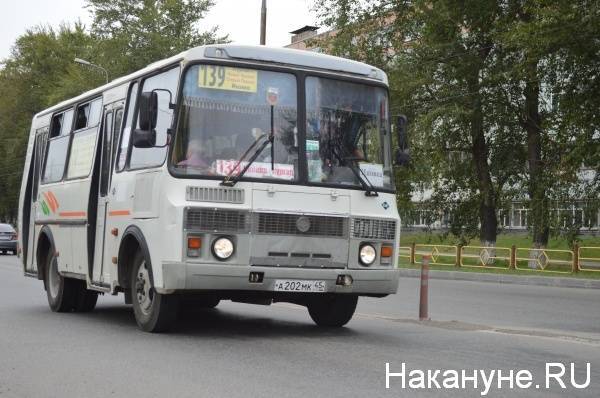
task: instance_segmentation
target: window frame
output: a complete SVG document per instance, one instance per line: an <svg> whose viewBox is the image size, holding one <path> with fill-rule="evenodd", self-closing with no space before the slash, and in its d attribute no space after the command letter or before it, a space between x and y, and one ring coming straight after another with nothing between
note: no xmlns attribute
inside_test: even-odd
<svg viewBox="0 0 600 398"><path fill-rule="evenodd" d="M133 110L132 124L137 114L138 102L140 92L139 88L140 79L138 78L130 81L123 109L123 115L120 129L118 132L119 136L118 137L116 150L114 158L114 169L117 174L128 170L129 148L131 144L131 136L133 131L130 131L130 134L128 138L128 146L124 148L126 150L125 161L122 168L119 167L118 160L122 147L123 136L129 114L129 110L132 98L131 93L135 84L137 83L137 92L135 96L135 102Z"/></svg>
<svg viewBox="0 0 600 398"><path fill-rule="evenodd" d="M36 202L39 191L39 188L42 183L42 175L44 171L45 163L45 155L49 132L49 126L36 129L34 140L33 163L34 170L33 175L34 179L32 189L32 202Z"/></svg>
<svg viewBox="0 0 600 398"><path fill-rule="evenodd" d="M393 139L391 125L391 116L389 87L374 85L372 86L384 88L383 89L385 93L388 107L387 112L387 117L388 129L387 134L390 136L389 141L389 152L387 155L390 161L390 184L389 188L376 186L375 190L379 192L396 192L395 187L395 173L393 161ZM307 137L306 132L306 114L307 108L306 97L306 81L310 78L314 78L334 80L350 83L362 84L369 86L363 82L359 81L358 82L346 79L342 79L337 76L328 77L315 74L311 72L304 75L304 89L305 101L304 105L305 117L304 122L305 126L305 136L302 138L305 146ZM346 185L340 184L331 184L319 182L310 182L308 174L306 176L308 183L305 185L316 186L323 186L328 187L332 186L345 189ZM379 149L381 152L381 159L385 164L386 153L386 144L380 130L378 133L380 135L381 145ZM359 182L355 187L359 187L360 190L364 190ZM307 159L305 158L306 164L308 165ZM367 137L363 135L363 140Z"/></svg>
<svg viewBox="0 0 600 398"><path fill-rule="evenodd" d="M69 142L66 162L62 180L60 181L71 181L89 178L92 172L96 156L98 142L99 130L102 126L103 106L103 93L100 94L77 103L73 106L74 113L71 128L69 135ZM96 130L96 134L92 162L87 175L68 178L69 167L71 156L72 145L76 134L87 132L95 128ZM89 104L91 114L91 103L97 100L100 100L100 117L97 124L93 126L86 125L86 127L75 130L74 129L77 118L77 112L81 106ZM89 120L89 114L88 116L88 122Z"/></svg>
<svg viewBox="0 0 600 398"><path fill-rule="evenodd" d="M219 65L231 67L247 68L292 74L296 77L297 89L297 119L298 139L301 144L298 148L299 164L298 163L299 178L294 181L248 177L243 176L239 182L252 182L269 184L298 185L310 187L341 189L364 191L363 187L359 185L348 185L321 183L313 183L308 181L308 167L306 159L306 98L305 81L307 77L313 77L324 78L379 87L385 90L389 101L389 87L384 82L364 77L357 77L333 71L320 71L299 67L291 67L272 64L259 64L241 61L233 61L225 59L203 59L186 63L180 74L180 82L178 88L174 122L174 132L168 152L168 170L170 175L179 179L202 180L223 180L223 176L211 176L182 174L173 166L172 159L174 148L173 144L179 129L182 110L183 88L183 81L189 69L196 65ZM395 193L394 166L392 162L392 179L390 188L377 187L377 191L383 193ZM391 150L393 151L392 131L389 129L391 145ZM391 111L388 108L388 119Z"/></svg>
<svg viewBox="0 0 600 398"><path fill-rule="evenodd" d="M238 62L226 62L201 60L187 64L180 74L180 82L177 95L176 116L174 119L173 136L169 148L167 157L169 173L176 178L192 179L223 180L225 176L199 175L192 175L180 172L175 166L172 161L175 140L176 136L179 132L180 121L182 110L180 104L183 104L183 94L184 78L186 74L193 66L202 65L210 65L232 67L287 74L293 76L296 82L296 127L298 131L298 141L300 142L305 135L300 131L306 127L301 125L297 122L302 118L300 101L304 101L304 94L301 89L301 84L299 76L296 69L277 66L263 65L258 65L250 63ZM302 179L307 171L306 162L302 161L302 157L305 156L304 145L298 145L298 177L293 180L261 178L244 176L240 181L271 183L290 185L307 185ZM301 107L304 111L305 107Z"/></svg>
<svg viewBox="0 0 600 398"><path fill-rule="evenodd" d="M108 149L109 159L112 158L112 147L114 136L114 119L115 113L112 108L109 109L103 109L102 120L102 129L101 134L102 138L100 154L100 161L99 186L98 193L100 197L107 197L110 189L110 178L111 164L108 165L108 171L104 177L105 167L105 154ZM109 125L110 127L111 143L110 141L111 148L107 149L105 146L107 140ZM110 115L110 122L107 121Z"/></svg>
<svg viewBox="0 0 600 398"><path fill-rule="evenodd" d="M48 133L48 137L45 144L43 159L43 165L40 174L40 186L58 183L64 181L68 164L68 160L70 149L70 141L67 145L67 152L65 156L65 164L61 178L55 181L46 181L44 177L47 165L48 155L50 149L50 145L53 141L61 139L68 139L70 140L71 130L70 130L68 135L59 135L54 137L50 137L51 131L52 120L58 115L62 113L63 114L70 110L74 110L77 104L71 104L52 113L50 117L50 127ZM70 129L72 129L74 120L72 117ZM61 125L61 131L63 126Z"/></svg>
<svg viewBox="0 0 600 398"><path fill-rule="evenodd" d="M127 170L132 171L157 168L163 167L169 155L169 148L171 141L167 138L167 144L165 155L161 163L159 164L147 165L140 167L131 167L131 160L134 147L132 144L133 130L137 127L139 116L139 109L137 101L134 115L132 129L129 139L128 153L126 163ZM139 79L138 97L144 92L143 89L145 82L149 79L164 73L167 73L172 70L179 69L177 80L177 86L174 93L171 93L171 100L177 99L176 95L182 82L181 66L179 63L175 65L161 69L160 72L147 75ZM167 129L173 132L177 119L176 109L172 109L172 118L171 123ZM142 149L151 149L149 148L139 148Z"/></svg>
<svg viewBox="0 0 600 398"><path fill-rule="evenodd" d="M93 127L101 126L103 111L102 113L103 97L104 92L102 92L90 97L88 97L60 108L50 113L50 121L48 129L48 136L43 153L43 163L40 174L40 186L81 179L89 178L92 168L90 168L90 173L84 177L74 177L67 180L68 167L70 159L71 149L74 133L87 130ZM60 139L65 139L68 137L69 140L63 173L60 179L55 181L44 181L44 177L50 144L52 141ZM76 112L80 106L94 101L99 99L101 102L100 109L101 115L98 124L77 130L73 130L75 125L76 116ZM69 110L73 110L73 115L69 129L69 133L65 135L60 135L50 138L50 130L52 122L55 116L68 112ZM96 147L97 145L97 136L96 138ZM61 124L61 131L63 126Z"/></svg>
<svg viewBox="0 0 600 398"><path fill-rule="evenodd" d="M181 81L182 73L186 68L182 67L181 60L176 61L143 75L130 80L125 103L123 107L123 113L120 131L119 130L118 146L116 150L114 162L114 172L117 173L153 169L157 169L163 167L170 155L172 138L167 147L167 153L161 164L136 168L130 168L131 153L133 149L132 141L133 137L133 131L137 125L139 114L139 98L142 92L143 84L147 79L168 71L179 67L178 86L175 93L172 93L172 97L176 102L170 129L173 131L177 123L179 110L179 92L181 88ZM134 83L138 83L138 89L133 110L132 129L128 137L127 152L124 166L120 170L117 163L122 142L125 125L128 115L131 98L130 93Z"/></svg>

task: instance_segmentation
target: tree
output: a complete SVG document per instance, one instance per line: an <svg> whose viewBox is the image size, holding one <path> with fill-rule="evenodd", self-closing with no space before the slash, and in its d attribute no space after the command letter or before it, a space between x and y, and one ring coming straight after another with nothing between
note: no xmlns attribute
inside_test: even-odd
<svg viewBox="0 0 600 398"><path fill-rule="evenodd" d="M31 119L34 114L60 100L86 90L98 82L95 74L87 75L85 71L73 69L72 61L74 57L92 52L93 42L80 23L73 26L64 25L55 30L49 27L39 26L29 30L18 39L12 50L10 59L5 60L0 73L0 89L3 94L0 98L0 171L0 218L15 222L17 213L17 203ZM85 82L80 87L66 82L69 71Z"/></svg>
<svg viewBox="0 0 600 398"><path fill-rule="evenodd" d="M187 49L201 45L227 41L227 36L217 36L218 27L212 27L204 31L200 30L200 22L215 2L211 0L87 0L87 6L92 14L93 20L90 33L100 42L99 52L104 53L102 66L108 69L113 76L123 75L142 68L153 62L176 54Z"/></svg>
<svg viewBox="0 0 600 398"><path fill-rule="evenodd" d="M433 195L429 205L435 214L451 211L450 228L463 242L478 232L482 245L495 246L497 231L497 210L504 188L518 168L506 162L509 149L517 158L521 155L506 147L506 142L515 139L510 121L502 116L506 109L491 106L496 94L494 87L498 78L495 63L502 51L496 40L497 21L501 18L502 10L495 0L462 2L421 0L409 2L378 2L362 7L350 7L347 1L326 1L320 4L323 14L341 16L327 20L338 28L331 46L337 53L370 62L374 61L388 72L395 109L408 114L411 120L412 147L419 155L415 161L426 159ZM473 218L473 205L478 209ZM339 9L332 12L337 3Z"/></svg>
<svg viewBox="0 0 600 398"><path fill-rule="evenodd" d="M204 31L200 30L200 21L213 4L211 0L88 0L93 22L90 32L80 23L62 26L57 29L41 26L33 28L17 39L10 56L0 64L0 124L0 219L16 220L17 202L29 130L33 115L45 108L98 86L104 84L104 76L73 62L74 57L82 58L108 69L112 77L128 74L149 64L195 46L226 40L226 36L218 37L216 27Z"/></svg>
<svg viewBox="0 0 600 398"><path fill-rule="evenodd" d="M600 11L597 3L584 0L507 0L466 1L434 0L352 2L345 0L320 0L315 2L323 23L335 29L320 47L336 54L372 63L386 70L390 79L392 98L396 111L407 113L411 120L411 142L415 160L420 163L413 169L430 169L429 173L412 174L408 176L434 192L428 206L438 215L450 210L450 230L464 241L478 231L482 244L494 243L496 234L498 211L516 195L530 202L530 226L536 247L545 247L550 232L556 232L564 225L556 210L562 202L585 198L590 202L589 209L598 208L598 175L585 183L577 176L582 164L596 171L600 169L598 141L600 137L598 121L600 57ZM478 209L477 219L473 219L473 207Z"/></svg>
<svg viewBox="0 0 600 398"><path fill-rule="evenodd" d="M599 105L600 45L597 39L600 34L600 11L598 4L582 0L528 1L514 0L507 2L506 18L500 39L507 50L505 70L509 80L507 87L515 115L525 134L527 141L527 169L526 183L531 212L529 219L535 249L546 247L551 233L558 233L566 226L559 210L562 204L587 198L592 208L598 208L598 176L589 183L580 178L579 171L586 166L596 171L600 170L600 162L598 158L600 125L597 110Z"/></svg>

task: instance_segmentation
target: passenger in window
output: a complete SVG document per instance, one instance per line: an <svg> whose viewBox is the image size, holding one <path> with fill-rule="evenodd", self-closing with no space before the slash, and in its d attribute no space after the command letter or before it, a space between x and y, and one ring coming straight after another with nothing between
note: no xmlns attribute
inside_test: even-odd
<svg viewBox="0 0 600 398"><path fill-rule="evenodd" d="M211 165L206 156L206 152L203 143L198 139L191 139L188 144L187 149L186 155L186 159L183 160L177 163L177 166L180 167L200 169L210 169Z"/></svg>
<svg viewBox="0 0 600 398"><path fill-rule="evenodd" d="M77 118L76 125L75 129L78 130L86 127L87 125L87 116L85 111L84 109L86 108L80 108L78 112L77 113Z"/></svg>

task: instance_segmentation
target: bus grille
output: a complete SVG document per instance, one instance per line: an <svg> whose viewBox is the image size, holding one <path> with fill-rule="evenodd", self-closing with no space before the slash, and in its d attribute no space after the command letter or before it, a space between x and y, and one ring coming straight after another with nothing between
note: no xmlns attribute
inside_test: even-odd
<svg viewBox="0 0 600 398"><path fill-rule="evenodd" d="M191 230L229 232L246 232L249 230L248 223L248 213L244 211L206 208L189 208L186 213L185 220L186 229Z"/></svg>
<svg viewBox="0 0 600 398"><path fill-rule="evenodd" d="M382 220L362 218L353 218L351 225L351 233L354 238L367 239L393 240L395 239L396 223L394 220Z"/></svg>
<svg viewBox="0 0 600 398"><path fill-rule="evenodd" d="M209 202L227 203L240 204L244 203L244 190L232 188L210 187L196 187L188 186L186 190L186 198L188 201Z"/></svg>
<svg viewBox="0 0 600 398"><path fill-rule="evenodd" d="M341 217L318 216L310 215L289 214L267 213L257 213L255 217L254 227L255 233L270 234L314 236L339 237L345 237L347 229L347 218Z"/></svg>

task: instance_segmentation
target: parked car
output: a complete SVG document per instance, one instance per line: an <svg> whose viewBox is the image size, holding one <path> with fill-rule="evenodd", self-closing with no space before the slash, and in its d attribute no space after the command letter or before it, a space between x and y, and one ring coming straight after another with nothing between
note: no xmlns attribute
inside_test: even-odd
<svg viewBox="0 0 600 398"><path fill-rule="evenodd" d="M0 224L0 253L4 254L5 253L11 252L13 255L17 253L17 233L13 226L9 224Z"/></svg>

